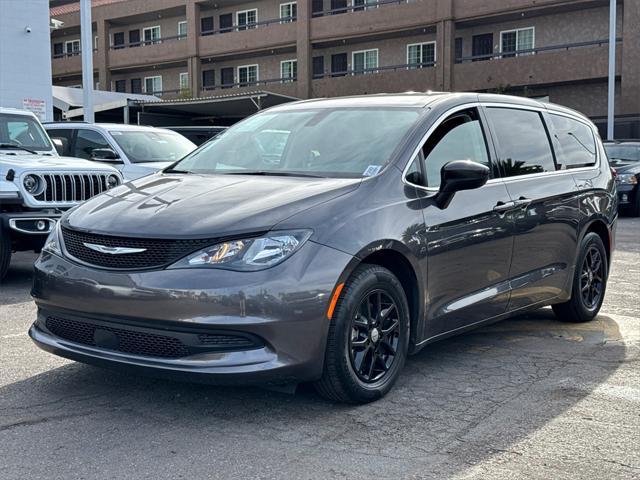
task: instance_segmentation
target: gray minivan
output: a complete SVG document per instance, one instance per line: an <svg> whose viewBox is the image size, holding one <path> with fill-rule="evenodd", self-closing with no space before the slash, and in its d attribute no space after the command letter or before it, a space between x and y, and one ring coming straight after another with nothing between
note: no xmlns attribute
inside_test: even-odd
<svg viewBox="0 0 640 480"><path fill-rule="evenodd" d="M263 111L237 124L166 170L113 189L64 215L36 264L32 294L38 306L37 318L30 330L31 338L44 350L79 361L213 383L291 384L312 381L322 395L341 402L368 402L391 390L408 356L437 340L549 304L561 321L584 322L596 317L604 298L615 233L617 200L615 182L596 128L585 116L568 109L523 98L483 94L451 94L435 93L367 96L295 102Z"/></svg>

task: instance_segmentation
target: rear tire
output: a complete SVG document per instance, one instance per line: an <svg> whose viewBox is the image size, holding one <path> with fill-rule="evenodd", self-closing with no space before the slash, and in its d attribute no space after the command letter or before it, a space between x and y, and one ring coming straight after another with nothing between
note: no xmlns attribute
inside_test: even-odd
<svg viewBox="0 0 640 480"><path fill-rule="evenodd" d="M580 251L574 274L572 296L570 300L564 303L553 305L553 310L557 318L562 321L580 323L593 320L600 310L605 296L608 273L608 263L606 251L601 238L596 233L590 232L584 238L581 243Z"/></svg>
<svg viewBox="0 0 640 480"><path fill-rule="evenodd" d="M322 377L314 384L317 391L324 397L333 401L348 403L367 403L381 398L393 387L405 363L409 340L409 308L403 288L398 279L388 269L375 265L362 265L354 272L342 291L333 314L329 329Z"/></svg>
<svg viewBox="0 0 640 480"><path fill-rule="evenodd" d="M11 246L11 241L7 232L0 228L0 282L3 280L8 270L11 258L12 249Z"/></svg>

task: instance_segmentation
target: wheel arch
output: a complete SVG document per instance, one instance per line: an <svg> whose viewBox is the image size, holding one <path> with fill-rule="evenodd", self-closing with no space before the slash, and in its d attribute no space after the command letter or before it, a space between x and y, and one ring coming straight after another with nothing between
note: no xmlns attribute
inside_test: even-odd
<svg viewBox="0 0 640 480"><path fill-rule="evenodd" d="M584 226L578 245L580 245L585 236L589 233L596 233L601 239L604 245L607 256L607 261L609 267L611 264L613 245L612 244L613 240L611 231L604 219L599 218L595 218Z"/></svg>

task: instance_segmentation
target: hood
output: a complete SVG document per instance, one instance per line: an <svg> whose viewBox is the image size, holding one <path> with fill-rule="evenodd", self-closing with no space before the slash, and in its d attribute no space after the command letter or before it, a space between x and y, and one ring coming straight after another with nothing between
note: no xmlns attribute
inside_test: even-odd
<svg viewBox="0 0 640 480"><path fill-rule="evenodd" d="M149 162L133 163L132 165L137 168L144 169L150 171L158 171L172 165L176 161L158 161L154 162Z"/></svg>
<svg viewBox="0 0 640 480"><path fill-rule="evenodd" d="M274 177L231 175L197 175L155 174L125 184L113 190L93 198L68 213L62 224L71 228L108 235L155 238L215 238L267 231L288 217L354 190L360 185L362 179L337 179L286 177Z"/></svg>
<svg viewBox="0 0 640 480"><path fill-rule="evenodd" d="M32 154L9 154L4 151L0 153L0 166L4 170L9 168L14 169L17 173L28 170L35 171L46 171L53 170L57 172L65 170L68 171L95 171L104 172L108 171L117 172L115 168L98 162L85 160L71 157L51 156Z"/></svg>

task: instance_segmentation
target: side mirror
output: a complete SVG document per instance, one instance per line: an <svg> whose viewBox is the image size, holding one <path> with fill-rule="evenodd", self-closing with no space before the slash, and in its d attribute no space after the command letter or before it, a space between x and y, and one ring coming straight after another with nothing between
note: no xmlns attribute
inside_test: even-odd
<svg viewBox="0 0 640 480"><path fill-rule="evenodd" d="M435 199L438 206L442 209L447 208L456 192L464 190L469 190L482 187L488 181L490 173L489 168L481 164L467 160L456 160L448 163L443 166L441 170L441 180L440 189Z"/></svg>
<svg viewBox="0 0 640 480"><path fill-rule="evenodd" d="M119 156L116 152L109 148L96 148L91 151L91 160L103 161L109 163L122 163Z"/></svg>
<svg viewBox="0 0 640 480"><path fill-rule="evenodd" d="M56 150L59 155L64 156L65 154L65 144L66 138L51 138L52 142Z"/></svg>

